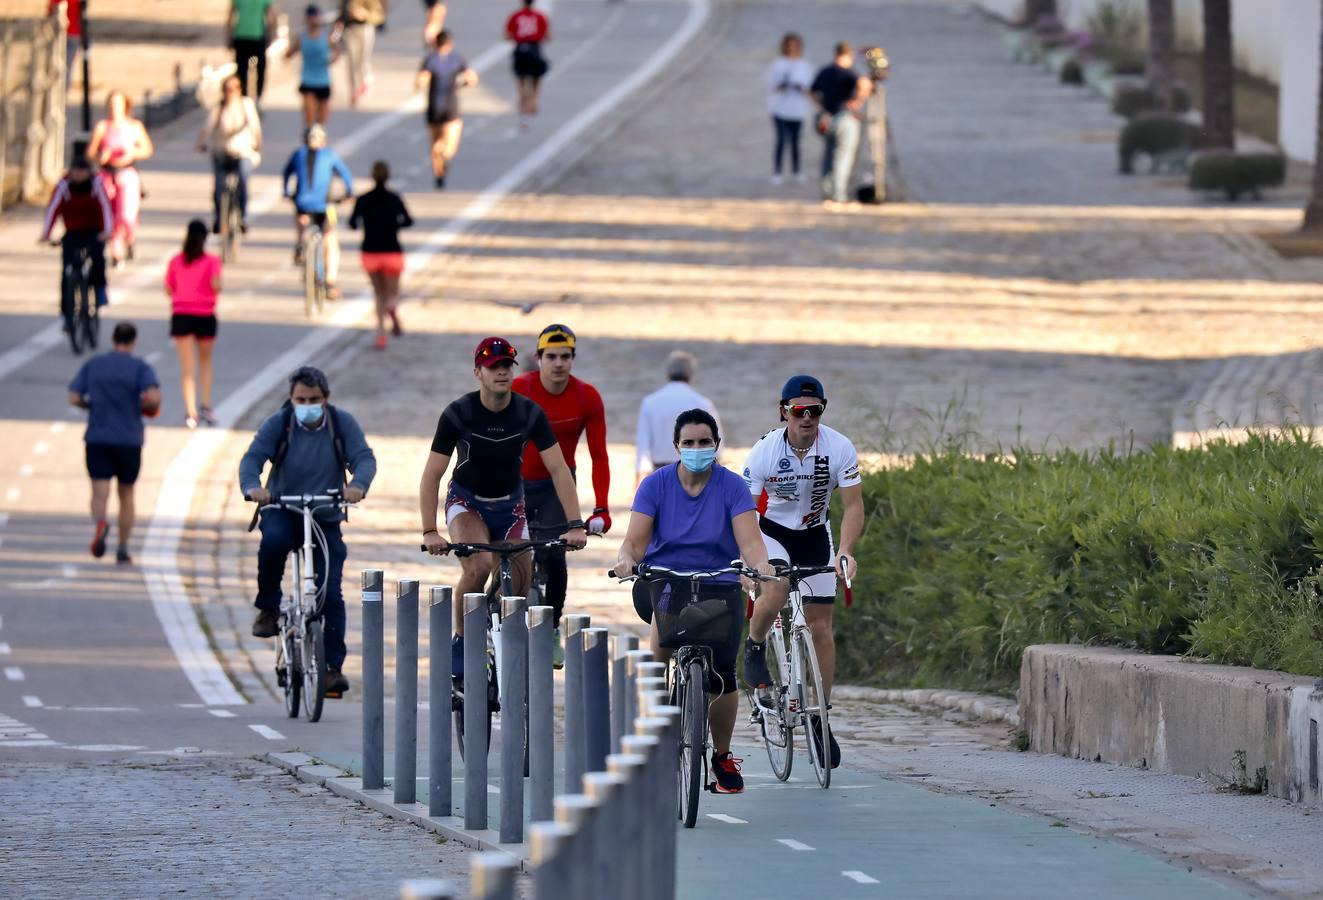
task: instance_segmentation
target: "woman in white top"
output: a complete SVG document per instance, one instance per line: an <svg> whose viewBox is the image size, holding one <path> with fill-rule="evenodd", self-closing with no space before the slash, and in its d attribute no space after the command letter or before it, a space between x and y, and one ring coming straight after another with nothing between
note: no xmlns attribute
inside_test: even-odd
<svg viewBox="0 0 1323 900"><path fill-rule="evenodd" d="M243 96L239 78L233 74L224 80L222 100L211 113L198 138L197 148L200 153L211 149L214 175L214 213L212 233L220 233L220 208L227 172L236 172L238 176L238 199L242 232L247 232L248 181L253 169L259 163L262 140L261 123L255 103L251 98Z"/></svg>
<svg viewBox="0 0 1323 900"><path fill-rule="evenodd" d="M772 63L767 74L769 96L768 105L774 124L776 140L773 158L772 184L782 183L782 162L787 148L790 156L791 170L798 180L804 180L800 170L800 136L802 125L810 112L809 92L813 77L812 66L802 58L803 42L798 34L788 32L781 41L781 56Z"/></svg>

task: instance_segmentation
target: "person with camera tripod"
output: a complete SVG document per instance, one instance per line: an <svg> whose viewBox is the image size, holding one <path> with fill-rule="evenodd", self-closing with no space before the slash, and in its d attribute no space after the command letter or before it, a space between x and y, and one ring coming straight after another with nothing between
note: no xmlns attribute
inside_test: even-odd
<svg viewBox="0 0 1323 900"><path fill-rule="evenodd" d="M863 105L873 89L872 81L854 70L854 50L847 41L836 44L834 62L819 71L811 86L811 94L819 109L817 131L825 138L821 167L821 191L824 208L835 209L849 202L849 186L861 138Z"/></svg>

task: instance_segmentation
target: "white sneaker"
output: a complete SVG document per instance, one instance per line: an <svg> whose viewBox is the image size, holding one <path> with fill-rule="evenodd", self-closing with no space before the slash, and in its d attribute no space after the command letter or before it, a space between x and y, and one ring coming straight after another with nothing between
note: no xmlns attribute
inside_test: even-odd
<svg viewBox="0 0 1323 900"><path fill-rule="evenodd" d="M778 174L773 174L770 180L772 185L779 186L783 183L783 179L782 175Z"/></svg>

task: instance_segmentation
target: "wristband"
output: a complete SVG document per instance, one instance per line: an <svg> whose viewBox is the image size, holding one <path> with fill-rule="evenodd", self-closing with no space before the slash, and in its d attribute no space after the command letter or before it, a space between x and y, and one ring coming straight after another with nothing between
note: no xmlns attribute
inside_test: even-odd
<svg viewBox="0 0 1323 900"><path fill-rule="evenodd" d="M435 529L429 529L422 532L422 534L424 537L428 534L438 534L439 537L439 532Z"/></svg>
<svg viewBox="0 0 1323 900"><path fill-rule="evenodd" d="M585 524L582 519L576 519L566 523L566 531L579 530L584 530Z"/></svg>

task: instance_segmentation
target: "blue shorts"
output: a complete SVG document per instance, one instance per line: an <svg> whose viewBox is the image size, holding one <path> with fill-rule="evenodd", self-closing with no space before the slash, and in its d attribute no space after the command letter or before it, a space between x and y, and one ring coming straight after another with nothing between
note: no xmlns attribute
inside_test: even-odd
<svg viewBox="0 0 1323 900"><path fill-rule="evenodd" d="M482 498L451 480L448 487L445 504L447 526L459 515L465 512L471 512L479 516L487 527L491 541L516 541L528 539L528 532L525 505L522 489L517 493L497 498Z"/></svg>

